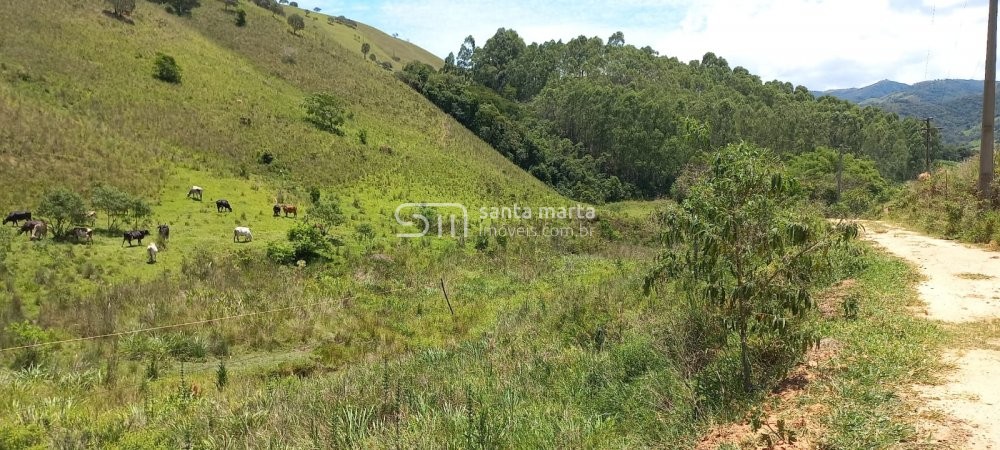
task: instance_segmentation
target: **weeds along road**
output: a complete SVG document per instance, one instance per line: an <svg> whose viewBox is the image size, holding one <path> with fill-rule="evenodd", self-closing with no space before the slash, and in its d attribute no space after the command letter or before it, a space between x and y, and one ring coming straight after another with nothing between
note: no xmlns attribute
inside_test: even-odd
<svg viewBox="0 0 1000 450"><path fill-rule="evenodd" d="M995 320L1000 319L1000 254L955 242L926 236L881 222L862 222L865 228L864 237L887 251L912 263L925 278L917 288L926 308L914 313L942 323L956 335L955 344L944 354L945 362L955 367L954 371L943 375L943 384L916 388L931 409L943 412L962 423L958 424L964 442L953 448L982 449L1000 449L1000 390L996 387L1000 378L1000 340L995 332ZM939 423L928 427L932 433L954 433L949 424ZM956 442L947 436L944 441Z"/></svg>

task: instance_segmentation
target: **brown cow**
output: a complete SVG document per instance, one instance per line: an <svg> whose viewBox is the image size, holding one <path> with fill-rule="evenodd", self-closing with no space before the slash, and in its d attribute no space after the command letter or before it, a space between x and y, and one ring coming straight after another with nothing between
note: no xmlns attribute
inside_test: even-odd
<svg viewBox="0 0 1000 450"><path fill-rule="evenodd" d="M281 205L280 205L285 217L289 217L289 214L294 215L292 216L297 217L297 208L295 205L287 204L283 204Z"/></svg>

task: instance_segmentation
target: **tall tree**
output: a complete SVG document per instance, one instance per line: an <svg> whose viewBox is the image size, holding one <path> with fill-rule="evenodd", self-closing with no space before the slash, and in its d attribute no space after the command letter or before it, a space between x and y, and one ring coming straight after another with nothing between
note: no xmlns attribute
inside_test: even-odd
<svg viewBox="0 0 1000 450"><path fill-rule="evenodd" d="M457 67L462 70L471 70L473 66L473 57L476 50L476 45L474 37L470 35L465 38L465 39L459 50L457 57L456 64Z"/></svg>

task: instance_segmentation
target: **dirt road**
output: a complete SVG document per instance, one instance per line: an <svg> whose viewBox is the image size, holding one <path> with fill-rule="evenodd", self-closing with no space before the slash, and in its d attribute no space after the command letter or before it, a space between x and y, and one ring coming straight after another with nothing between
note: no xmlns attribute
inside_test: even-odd
<svg viewBox="0 0 1000 450"><path fill-rule="evenodd" d="M918 288L921 297L927 305L924 313L929 319L952 323L964 323L1000 319L1000 254L949 241L929 237L881 223L865 222L865 238L876 243L888 251L915 264L925 278ZM1000 350L1000 342L981 342L978 349L953 350L946 353L945 360L956 367L943 385L922 387L918 389L933 409L942 411L961 422L968 440L958 445L941 445L945 447L969 449L1000 449Z"/></svg>

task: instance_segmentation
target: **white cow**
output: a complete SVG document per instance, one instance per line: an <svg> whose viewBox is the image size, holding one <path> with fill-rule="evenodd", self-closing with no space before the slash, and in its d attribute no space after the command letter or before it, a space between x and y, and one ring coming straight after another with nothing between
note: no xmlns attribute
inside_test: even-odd
<svg viewBox="0 0 1000 450"><path fill-rule="evenodd" d="M192 186L189 190L188 194L187 195L188 198L195 198L200 201L202 200L202 196L203 190L204 189L199 186Z"/></svg>
<svg viewBox="0 0 1000 450"><path fill-rule="evenodd" d="M243 238L242 242L248 242L252 241L252 234L250 228L246 227L236 227L234 230L234 234L233 236L234 242L240 242L239 238L241 237Z"/></svg>
<svg viewBox="0 0 1000 450"><path fill-rule="evenodd" d="M148 258L148 263L152 264L156 262L157 257L158 249L155 243L151 243L147 246Z"/></svg>

